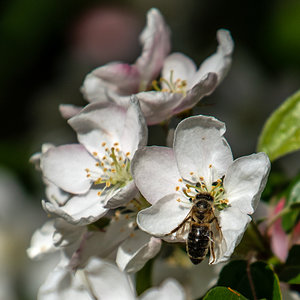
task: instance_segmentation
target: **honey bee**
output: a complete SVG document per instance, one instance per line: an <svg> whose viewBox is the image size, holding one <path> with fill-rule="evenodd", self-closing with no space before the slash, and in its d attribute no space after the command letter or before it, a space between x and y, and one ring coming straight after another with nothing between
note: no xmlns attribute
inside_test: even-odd
<svg viewBox="0 0 300 300"><path fill-rule="evenodd" d="M186 251L190 259L193 264L200 264L210 250L213 260L209 263L213 263L216 259L215 250L220 251L219 247L222 247L222 235L221 228L219 225L218 220L214 212L214 197L208 193L200 192L195 197L189 199L193 204L193 205L189 213L182 223L169 233L168 235L175 233L177 237L182 237L182 234L188 230L188 235L186 241Z"/></svg>

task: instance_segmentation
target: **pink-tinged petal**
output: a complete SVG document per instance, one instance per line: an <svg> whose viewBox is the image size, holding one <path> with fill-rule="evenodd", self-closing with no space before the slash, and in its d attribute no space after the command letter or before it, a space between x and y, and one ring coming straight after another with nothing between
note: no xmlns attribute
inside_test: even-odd
<svg viewBox="0 0 300 300"><path fill-rule="evenodd" d="M135 64L141 75L140 81L140 85L139 90L144 90L148 87L152 80L156 78L160 72L165 58L168 54L170 50L170 33L169 29L165 23L163 17L157 9L152 8L148 11L147 18L147 24L140 37L140 41L143 46L142 53L140 57L137 60Z"/></svg>
<svg viewBox="0 0 300 300"><path fill-rule="evenodd" d="M173 114L173 109L180 104L183 97L183 93L174 93L164 92L150 91L148 92L143 92L136 94L141 106L141 109L146 119L148 125L152 125L157 124L161 122L170 118Z"/></svg>
<svg viewBox="0 0 300 300"><path fill-rule="evenodd" d="M67 201L65 205L61 206L55 205L52 203L43 201L42 204L45 211L51 214L53 214L64 219L68 222L75 225L85 225L90 224L96 221L107 213L108 209L104 208L105 198L98 196L98 190L92 189L85 195L74 196Z"/></svg>
<svg viewBox="0 0 300 300"><path fill-rule="evenodd" d="M95 169L95 160L82 145L76 144L71 144L69 145L65 145L49 149L41 158L41 166L44 176L50 181L65 191L74 194L83 194L87 192L92 184L92 180L87 177L86 168L91 170Z"/></svg>
<svg viewBox="0 0 300 300"><path fill-rule="evenodd" d="M216 256L216 260L214 264L221 262L227 261L232 254L235 248L240 242L246 229L248 224L251 220L251 217L246 214L241 213L239 209L234 207L230 207L225 209L220 212L219 219L219 224L221 228L224 240L226 244L226 249L227 249L224 253L220 252L218 256ZM210 257L210 262L212 261L212 257Z"/></svg>
<svg viewBox="0 0 300 300"><path fill-rule="evenodd" d="M171 81L174 82L178 79L183 80L185 80L187 84L187 89L189 89L193 87L189 85L191 78L195 75L196 71L196 66L194 62L188 57L185 55L181 53L173 53L167 57L164 62L162 73L162 77L169 82ZM162 86L166 88L169 87L165 84L167 83L162 82Z"/></svg>
<svg viewBox="0 0 300 300"><path fill-rule="evenodd" d="M134 93L138 92L139 88L140 77L140 73L138 69L135 65L130 65L125 63L113 62L98 68L92 71L92 74L101 80L99 84L103 84L106 88L110 89L118 94L123 95L130 95ZM87 91L87 87L84 85L85 92Z"/></svg>
<svg viewBox="0 0 300 300"><path fill-rule="evenodd" d="M148 136L148 130L146 122L143 114L140 107L138 100L135 96L132 96L130 102L127 112L125 117L123 130L120 141L121 145L121 148L124 153L128 153L129 151L128 157L131 159L138 148L147 144Z"/></svg>
<svg viewBox="0 0 300 300"><path fill-rule="evenodd" d="M105 209L106 208L114 209L126 204L135 197L138 192L138 191L135 184L133 180L129 182L124 186L116 190L116 192L110 196L105 205Z"/></svg>
<svg viewBox="0 0 300 300"><path fill-rule="evenodd" d="M216 53L206 59L201 65L199 69L193 79L192 82L193 85L200 81L207 74L211 72L217 74L218 78L218 85L226 75L231 65L232 58L231 57L234 48L234 44L229 31L222 29L217 31L217 38L219 45Z"/></svg>
<svg viewBox="0 0 300 300"><path fill-rule="evenodd" d="M163 237L168 234L173 230L179 225L180 225L187 216L191 208L191 204L182 201L178 203L178 194L174 194L168 195L158 201L150 207L143 210L138 213L137 220L138 226L144 231L152 235L159 237Z"/></svg>
<svg viewBox="0 0 300 300"><path fill-rule="evenodd" d="M79 142L85 146L90 153L97 153L97 156L101 158L105 155L105 148L108 147L110 148L115 142L119 142L123 132L126 115L126 109L113 103L91 103L84 108L80 113L72 118L68 122L75 131L76 131ZM107 143L106 147L102 146L102 143Z"/></svg>
<svg viewBox="0 0 300 300"><path fill-rule="evenodd" d="M100 231L87 232L82 238L80 244L78 248L72 257L69 265L72 269L76 269L84 266L90 257L94 256L98 256L103 258L107 257L116 251L119 245L130 236L134 230L135 226L133 221L126 219L126 216L122 215L117 219L113 219L108 226L104 228Z"/></svg>
<svg viewBox="0 0 300 300"><path fill-rule="evenodd" d="M270 168L270 162L267 155L264 153L258 153L236 159L228 169L224 181L224 186L226 193L226 197L232 207L237 207L243 214L252 214L256 208L260 199L261 194L266 184Z"/></svg>
<svg viewBox="0 0 300 300"><path fill-rule="evenodd" d="M216 87L218 82L218 78L216 73L209 73L205 76L198 82L188 91L186 96L181 100L179 105L175 108L173 109L172 114L174 115L191 108L195 106L203 97L209 95L213 92Z"/></svg>
<svg viewBox="0 0 300 300"><path fill-rule="evenodd" d="M280 260L285 261L288 255L289 245L289 238L287 234L284 231L282 227L282 219L280 218L274 223L270 230L270 236L271 248L273 252ZM279 213L284 207L285 203L285 199L284 198L280 200L276 206L272 215L275 215Z"/></svg>
<svg viewBox="0 0 300 300"><path fill-rule="evenodd" d="M92 73L89 73L86 77L80 90L82 93L84 98L89 102L99 102L106 103L111 101L109 97L107 96L108 90L108 88L101 79Z"/></svg>
<svg viewBox="0 0 300 300"><path fill-rule="evenodd" d="M156 288L151 288L146 291L141 295L140 300L183 300L187 299L185 292L182 286L174 279L168 278L170 279L167 279L162 283L160 287Z"/></svg>
<svg viewBox="0 0 300 300"><path fill-rule="evenodd" d="M206 182L209 187L212 182L220 178L227 170L232 161L232 155L231 150L225 139L223 137L225 130L225 124L212 117L200 116L191 117L182 121L177 127L175 132L174 147L174 151L179 171L182 177L191 182L197 181L201 175Z"/></svg>
<svg viewBox="0 0 300 300"><path fill-rule="evenodd" d="M165 196L176 192L176 187L181 183L177 180L181 178L178 172L173 150L171 148L154 146L152 147L145 147L138 150L137 151L131 163L131 171L137 187L149 203L153 204Z"/></svg>
<svg viewBox="0 0 300 300"><path fill-rule="evenodd" d="M61 114L64 119L68 119L74 116L80 112L83 108L83 107L76 106L71 104L63 104L59 105L59 110Z"/></svg>
<svg viewBox="0 0 300 300"><path fill-rule="evenodd" d="M140 230L136 230L119 246L116 259L116 263L122 271L131 272L136 272L143 268L147 261L152 258L160 251L161 245L161 240L157 238L153 237L146 233Z"/></svg>

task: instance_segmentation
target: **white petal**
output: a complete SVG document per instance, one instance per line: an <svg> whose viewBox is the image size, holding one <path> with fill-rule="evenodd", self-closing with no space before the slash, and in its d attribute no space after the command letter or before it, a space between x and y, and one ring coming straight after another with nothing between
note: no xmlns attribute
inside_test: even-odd
<svg viewBox="0 0 300 300"><path fill-rule="evenodd" d="M77 250L72 257L70 265L73 269L84 266L89 258L93 256L98 256L104 258L108 257L110 254L115 252L118 247L123 241L127 239L134 230L134 225L132 220L128 220L125 215L121 215L117 220L115 219L111 221L109 225L105 227L103 231L99 231L87 232L82 238L80 245Z"/></svg>
<svg viewBox="0 0 300 300"><path fill-rule="evenodd" d="M224 187L226 192L226 196L231 206L239 208L244 214L252 214L256 208L262 192L265 186L270 169L270 161L265 153L258 153L236 159L227 171L224 182Z"/></svg>
<svg viewBox="0 0 300 300"><path fill-rule="evenodd" d="M177 194L172 194L165 197L158 201L150 207L143 210L138 213L137 220L138 226L144 231L150 234L158 237L162 237L169 233L184 221L190 210L191 206L189 203L177 202L178 196Z"/></svg>
<svg viewBox="0 0 300 300"><path fill-rule="evenodd" d="M104 199L98 196L98 190L92 189L85 195L74 196L67 201L65 205L61 206L55 205L52 203L43 201L42 203L44 210L51 214L58 216L64 219L68 222L75 225L85 225L90 224L96 221L100 218L105 215L108 210L107 208L104 208Z"/></svg>
<svg viewBox="0 0 300 300"><path fill-rule="evenodd" d="M64 119L68 119L74 116L79 113L82 109L84 107L80 107L70 104L63 104L59 105L59 110L61 114Z"/></svg>
<svg viewBox="0 0 300 300"><path fill-rule="evenodd" d="M27 250L27 255L32 259L38 260L43 258L48 254L55 252L59 249L54 246L53 237L53 235L55 230L54 225L54 221L52 220L47 222L41 227L41 228L35 231L31 239L30 246Z"/></svg>
<svg viewBox="0 0 300 300"><path fill-rule="evenodd" d="M111 196L107 201L105 207L106 208L114 209L126 204L135 197L138 192L137 188L133 180L129 182L126 185L119 189L113 194Z"/></svg>
<svg viewBox="0 0 300 300"><path fill-rule="evenodd" d="M45 178L44 180L46 185L45 193L47 197L47 198L50 202L58 204L59 206L63 205L69 200L70 196L70 194L65 192L57 186L52 183Z"/></svg>
<svg viewBox="0 0 300 300"><path fill-rule="evenodd" d="M56 247L64 247L76 244L80 239L83 234L87 231L87 227L85 226L81 226L73 225L60 218L56 218L54 226L55 226L55 231L53 235L53 242Z"/></svg>
<svg viewBox="0 0 300 300"><path fill-rule="evenodd" d="M141 106L142 111L147 121L148 126L149 125L157 124L170 118L173 114L172 110L181 103L181 101L183 98L183 94L179 93L160 92L156 91L149 91L147 92L143 92L136 94Z"/></svg>
<svg viewBox="0 0 300 300"><path fill-rule="evenodd" d="M71 144L69 145L65 145L49 149L42 157L41 162L41 166L44 176L53 183L67 192L77 194L83 194L87 192L93 182L86 176L85 168L94 169L95 167L95 160L86 150L82 145L76 144Z"/></svg>
<svg viewBox="0 0 300 300"><path fill-rule="evenodd" d="M160 199L169 194L173 194L176 190L176 188L179 184L178 180L181 178L178 172L173 150L170 148L153 146L151 147L145 147L138 150L133 159L131 165L131 169L136 185L147 201L153 204L157 202Z"/></svg>
<svg viewBox="0 0 300 300"><path fill-rule="evenodd" d="M89 282L96 297L93 299L110 300L116 300L120 299L125 300L135 300L135 294L131 287L129 279L127 275L119 270L116 266L110 263L94 258L92 258L85 269L84 273L87 278L87 282Z"/></svg>
<svg viewBox="0 0 300 300"><path fill-rule="evenodd" d="M145 28L140 36L140 41L143 46L142 54L137 60L135 64L137 67L141 75L140 90L146 90L150 82L157 77L162 67L165 58L170 50L170 33L169 29L165 23L163 18L160 12L157 9L153 8L148 11L147 16L147 24Z"/></svg>
<svg viewBox="0 0 300 300"><path fill-rule="evenodd" d="M138 148L147 144L148 136L148 130L146 122L143 114L140 107L137 97L132 96L130 102L126 115L123 126L123 130L120 141L122 150L125 153L129 152L130 153L128 157L131 158L133 157L134 153Z"/></svg>
<svg viewBox="0 0 300 300"><path fill-rule="evenodd" d="M159 288L152 288L148 290L141 295L140 300L182 300L186 299L186 296L183 287L174 279L166 279L161 285Z"/></svg>
<svg viewBox="0 0 300 300"><path fill-rule="evenodd" d="M181 53L173 53L170 55L165 59L163 68L162 73L162 77L168 81L170 81L171 72L173 73L172 75L173 79L172 82L174 82L178 79L185 80L187 83L187 87L188 89L192 87L193 86L189 86L189 82L191 78L195 75L196 71L196 66L194 62L188 57L185 55ZM163 83L163 87L167 87L165 83Z"/></svg>
<svg viewBox="0 0 300 300"><path fill-rule="evenodd" d="M119 246L116 259L116 263L122 271L131 272L136 272L143 268L143 267L147 261L155 256L159 251L161 247L161 240L157 238L152 237L148 234L140 230L136 230Z"/></svg>
<svg viewBox="0 0 300 300"><path fill-rule="evenodd" d="M182 99L177 107L173 109L172 114L174 115L191 108L195 106L203 97L209 95L213 92L216 87L218 82L218 78L216 73L209 73L205 76L203 76L203 78L198 82L188 91L186 96Z"/></svg>
<svg viewBox="0 0 300 300"><path fill-rule="evenodd" d="M68 122L76 132L79 142L84 145L89 152L92 153L96 152L102 158L105 152L105 147L101 146L103 142L108 143L107 147L111 147L113 143L120 142L120 138L123 132L126 115L126 109L113 103L91 103L84 108L80 113L69 120Z"/></svg>
<svg viewBox="0 0 300 300"><path fill-rule="evenodd" d="M234 44L229 31L222 29L217 31L217 38L219 45L216 53L209 57L202 63L193 80L194 84L202 79L207 73L212 72L218 74L218 83L220 83L227 73L231 65L232 58L231 57L234 48Z"/></svg>
<svg viewBox="0 0 300 300"><path fill-rule="evenodd" d="M36 297L40 300L58 300L56 299L64 300L68 300L72 299L77 300L89 300L91 299L86 288L83 283L78 276L74 277L73 273L70 272L66 267L59 264L48 276L46 280L40 288L38 293L38 297Z"/></svg>
<svg viewBox="0 0 300 300"><path fill-rule="evenodd" d="M174 146L174 150L179 171L183 178L192 182L195 182L195 176L203 176L208 186L214 181L220 178L226 171L228 167L232 162L232 155L231 150L225 139L223 137L225 130L225 124L212 117L200 116L191 117L184 120L178 125L175 133Z"/></svg>
<svg viewBox="0 0 300 300"><path fill-rule="evenodd" d="M241 213L239 209L234 207L230 207L225 209L220 212L219 221L222 232L227 248L226 253L220 253L220 256L216 258L215 263L223 262L228 260L232 254L235 248L240 242L242 238L248 224L251 220L251 217L246 214ZM210 261L211 263L212 258L211 256Z"/></svg>

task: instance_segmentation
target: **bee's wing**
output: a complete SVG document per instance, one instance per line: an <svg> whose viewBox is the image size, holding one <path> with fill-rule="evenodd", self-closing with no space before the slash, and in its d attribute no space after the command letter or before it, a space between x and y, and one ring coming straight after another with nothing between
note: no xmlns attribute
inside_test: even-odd
<svg viewBox="0 0 300 300"><path fill-rule="evenodd" d="M174 229L169 233L164 236L163 239L168 242L185 242L187 237L187 235L190 230L192 213L192 210L190 210L190 211L183 221Z"/></svg>
<svg viewBox="0 0 300 300"><path fill-rule="evenodd" d="M226 242L223 236L221 228L219 225L217 218L215 218L215 219L212 223L211 227L212 235L210 245L210 258L209 263L211 264L213 263L222 256L226 252L227 248Z"/></svg>

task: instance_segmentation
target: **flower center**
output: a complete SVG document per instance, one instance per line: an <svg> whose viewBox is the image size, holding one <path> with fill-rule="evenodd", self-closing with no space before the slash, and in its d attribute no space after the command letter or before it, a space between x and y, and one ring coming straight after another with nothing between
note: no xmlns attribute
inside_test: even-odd
<svg viewBox="0 0 300 300"><path fill-rule="evenodd" d="M223 177L212 183L211 186L207 186L203 177L199 177L198 183L197 181L195 185L186 183L185 185L182 189L183 194L188 198L191 203L194 203L196 198L198 194L202 194L202 193L211 195L212 196L214 207L220 211L230 206L228 199L225 198L226 194L223 184L223 183L224 175ZM176 191L180 190L180 186L176 186ZM181 202L181 199L177 199L178 202ZM180 182L182 182L182 179L179 179Z"/></svg>
<svg viewBox="0 0 300 300"><path fill-rule="evenodd" d="M187 88L187 84L186 80L179 79L179 78L174 81L173 74L174 76L174 72L172 69L170 72L170 76L169 80L162 77L159 80L159 82L156 80L155 79L152 83L154 90L162 92L177 93L181 93L185 96L186 96ZM163 82L165 85L162 89L159 85L159 83L160 83L161 86Z"/></svg>
<svg viewBox="0 0 300 300"><path fill-rule="evenodd" d="M114 190L122 187L126 185L132 178L130 171L130 161L129 157L130 155L130 151L125 154L121 151L119 147L119 143L114 143L112 147L107 147L105 142L101 145L104 149L104 154L101 158L97 151L92 153L94 157L97 161L95 165L98 169L91 171L89 168L85 169L87 174L86 176L92 179L95 185L103 185L103 187L98 193L99 197L106 189L112 188Z"/></svg>

